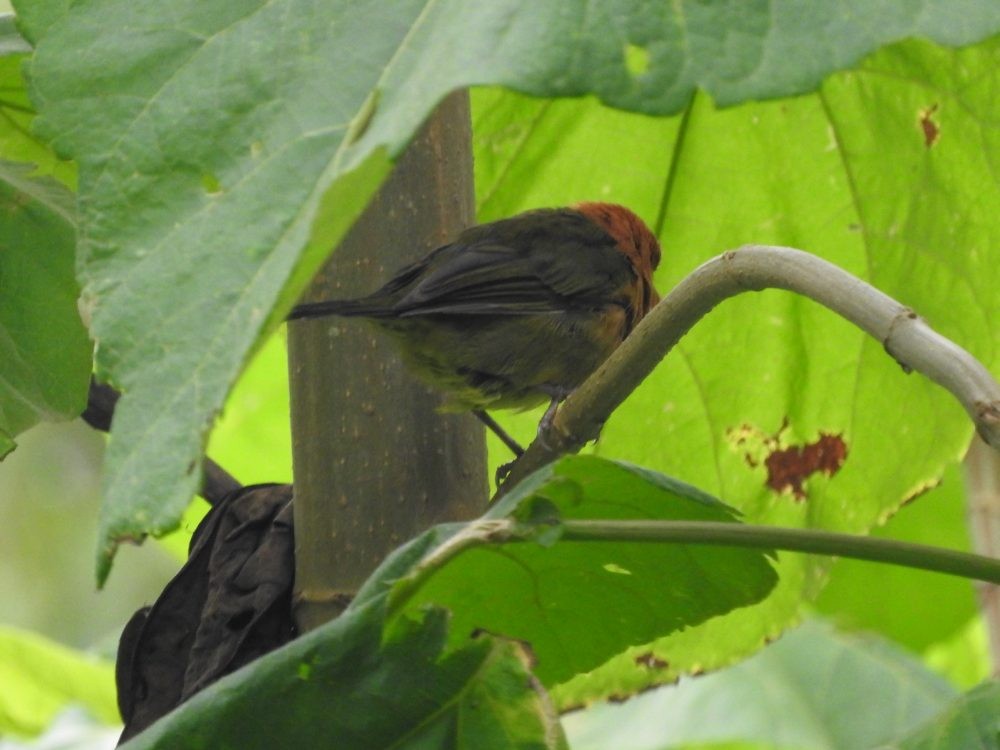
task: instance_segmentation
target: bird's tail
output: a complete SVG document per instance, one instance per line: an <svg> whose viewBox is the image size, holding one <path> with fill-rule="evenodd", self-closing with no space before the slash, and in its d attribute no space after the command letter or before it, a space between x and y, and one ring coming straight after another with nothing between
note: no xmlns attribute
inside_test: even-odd
<svg viewBox="0 0 1000 750"><path fill-rule="evenodd" d="M391 308L387 307L383 300L368 297L359 299L333 300L300 304L293 308L287 320L318 318L336 315L347 317L357 316L377 318L391 316Z"/></svg>

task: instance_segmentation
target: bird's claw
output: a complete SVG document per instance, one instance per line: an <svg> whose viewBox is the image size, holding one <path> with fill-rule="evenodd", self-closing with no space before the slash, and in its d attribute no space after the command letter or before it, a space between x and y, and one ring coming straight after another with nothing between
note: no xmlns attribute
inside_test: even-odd
<svg viewBox="0 0 1000 750"><path fill-rule="evenodd" d="M566 389L554 387L546 392L551 398L550 403L542 417L538 425L537 438L546 450L552 450L552 446L547 437L552 429L555 416L562 401L570 395L571 391Z"/></svg>
<svg viewBox="0 0 1000 750"><path fill-rule="evenodd" d="M494 477L495 484L498 489L509 475L517 459L516 460L499 465L496 470Z"/></svg>

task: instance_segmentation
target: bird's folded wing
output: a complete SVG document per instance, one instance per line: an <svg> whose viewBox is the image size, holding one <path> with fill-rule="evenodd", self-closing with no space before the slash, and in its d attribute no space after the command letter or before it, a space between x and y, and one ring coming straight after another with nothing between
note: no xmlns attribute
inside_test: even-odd
<svg viewBox="0 0 1000 750"><path fill-rule="evenodd" d="M631 266L611 242L582 247L547 243L544 248L513 248L500 244L485 242L472 245L455 244L441 248L428 259L428 267L419 280L394 306L396 314L404 317L441 313L518 315L556 313L576 309L595 309L622 299L623 290L635 276Z"/></svg>

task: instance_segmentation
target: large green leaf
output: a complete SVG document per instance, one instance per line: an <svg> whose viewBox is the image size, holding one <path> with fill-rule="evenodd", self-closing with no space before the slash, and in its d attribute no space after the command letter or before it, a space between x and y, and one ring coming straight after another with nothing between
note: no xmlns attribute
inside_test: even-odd
<svg viewBox="0 0 1000 750"><path fill-rule="evenodd" d="M546 700L530 678L523 653L516 644L486 636L468 641L458 650L443 652L447 628L447 614L441 609L425 610L417 619L401 618L383 638L382 617L383 596L296 640L207 688L123 746L129 749L199 747L245 749L285 747L334 747L341 750L458 748L495 750L539 750L565 748L562 732Z"/></svg>
<svg viewBox="0 0 1000 750"><path fill-rule="evenodd" d="M28 632L0 626L0 734L34 735L40 733L60 711L70 705L81 705L108 724L118 722L118 711L115 698L113 666L110 662L77 652Z"/></svg>
<svg viewBox="0 0 1000 750"><path fill-rule="evenodd" d="M486 220L523 209L600 197L627 202L656 227L665 252L657 283L664 290L712 255L749 242L793 245L814 252L873 282L917 310L1000 374L1000 217L992 208L1000 199L994 154L1000 131L1000 103L993 93L1000 84L1000 38L967 49L950 51L911 41L880 52L851 71L830 77L818 94L718 111L700 94L682 116L666 121L611 110L592 100L544 101L494 90L474 96L480 214ZM609 420L595 449L599 454L636 461L705 488L740 509L754 522L863 532L939 480L946 465L963 454L972 428L953 397L919 375L906 376L880 345L818 305L785 292L768 291L731 300L703 320ZM781 555L781 583L767 602L685 631L657 645L654 652L680 672L721 665L758 646L795 618L800 600L823 583L822 564L801 556ZM844 442L847 460L832 477L820 470L804 478L800 493L768 487L768 454L817 443L824 433ZM645 684L622 681L610 668L555 691L557 699L571 705L601 695L631 693ZM530 436L537 414L500 418L522 437ZM924 123L934 123L938 136L929 143ZM528 183L531 174L544 174L546 179Z"/></svg>
<svg viewBox="0 0 1000 750"><path fill-rule="evenodd" d="M982 684L956 700L935 719L931 721L897 744L887 745L880 750L968 750L981 748L991 750L1000 746L1000 682L990 681Z"/></svg>
<svg viewBox="0 0 1000 750"><path fill-rule="evenodd" d="M896 646L881 639L835 632L830 626L814 621L784 635L778 642L730 669L650 692L621 705L603 704L563 719L575 750L663 750L727 741L752 741L772 747L800 750L864 750L905 735L944 709L955 698L956 690Z"/></svg>
<svg viewBox="0 0 1000 750"><path fill-rule="evenodd" d="M291 433L289 429L289 408L288 366L285 336L280 333L268 340L245 369L229 396L208 446L208 454L244 484L292 481Z"/></svg>
<svg viewBox="0 0 1000 750"><path fill-rule="evenodd" d="M0 160L0 458L14 447L13 436L40 421L77 417L85 405L91 361L90 346L76 309L77 287L73 272L76 235L73 196L53 179L33 177L31 166Z"/></svg>
<svg viewBox="0 0 1000 750"><path fill-rule="evenodd" d="M636 681L652 681L669 666L642 649L652 640L763 598L777 582L766 556L758 550L665 543L582 541L561 541L553 545L542 543L484 544L473 546L426 576L419 576L419 589L411 598L411 606L429 603L451 609L453 643L460 643L471 633L485 630L527 643L537 660L534 672L548 686L593 669L631 646L630 667ZM733 510L685 484L638 468L591 457L568 457L537 472L491 509L486 518L527 517L533 512L556 519L629 519L735 521ZM407 547L391 557L373 579L379 583L413 556ZM415 584L406 576L396 584L397 594Z"/></svg>
<svg viewBox="0 0 1000 750"><path fill-rule="evenodd" d="M121 732L121 725L109 726L96 720L80 708L69 708L54 720L41 735L30 740L18 741L8 739L0 740L0 749L5 750L108 750L114 747Z"/></svg>
<svg viewBox="0 0 1000 750"><path fill-rule="evenodd" d="M180 0L165 7L155 0L94 0L76 3L24 0L17 3L25 31L38 48L29 68L43 134L81 166L81 276L98 346L98 367L124 389L108 457L102 572L119 537L173 528L195 485L204 432L262 332L289 306L387 171L387 157L398 153L435 102L453 88L480 83L500 84L542 95L595 93L615 105L664 114L679 110L697 84L725 103L808 90L830 71L849 65L881 44L916 33L950 44L970 42L1000 27L1000 9L990 2L935 0L867 5L819 0L774 8L769 2L653 6L633 0L605 4L405 0L388 6L375 0L318 4L295 0Z"/></svg>
<svg viewBox="0 0 1000 750"><path fill-rule="evenodd" d="M292 481L291 438L289 419L288 363L284 336L279 334L270 338L257 353L240 376L228 397L205 452L243 484ZM187 558L191 534L211 506L197 497L185 512L179 528L158 540L180 560Z"/></svg>
<svg viewBox="0 0 1000 750"><path fill-rule="evenodd" d="M51 175L72 186L75 179L75 168L56 159L49 148L29 132L33 114L20 68L30 48L15 30L12 15L0 15L0 159L10 162L26 162L33 166L0 162L0 308L0 458L14 447L13 436L40 421L75 417L83 408L90 363L89 346L75 306L78 289L73 273L75 236L73 197L42 176Z"/></svg>
<svg viewBox="0 0 1000 750"><path fill-rule="evenodd" d="M71 188L76 186L76 169L74 163L59 160L48 146L33 133L31 128L35 113L29 98L21 68L31 48L16 31L13 14L0 14L0 158L34 164L39 175L51 175Z"/></svg>
<svg viewBox="0 0 1000 750"><path fill-rule="evenodd" d="M897 566L881 566L874 576L871 563L840 558L832 568L829 581L816 602L819 610L836 619L839 625L874 630L915 651L923 651L933 644L945 641L959 633L978 612L974 583L966 579L943 575L929 575L925 572ZM952 465L944 472L941 484L895 514L884 527L873 529L872 536L896 539L957 549L970 550L964 487L958 465Z"/></svg>

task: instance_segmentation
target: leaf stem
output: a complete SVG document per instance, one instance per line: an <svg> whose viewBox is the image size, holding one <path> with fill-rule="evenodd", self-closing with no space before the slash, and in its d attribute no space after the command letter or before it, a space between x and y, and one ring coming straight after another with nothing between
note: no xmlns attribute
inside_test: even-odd
<svg viewBox="0 0 1000 750"><path fill-rule="evenodd" d="M566 541L591 542L641 542L699 544L788 551L844 557L896 565L1000 584L1000 560L956 550L895 540L816 530L725 522L638 520L567 520L559 522L562 532L558 544ZM462 530L434 549L396 583L390 594L387 609L388 619L400 612L431 577L453 559L470 548L511 543L537 543L538 525L519 523L510 518L476 520L468 523Z"/></svg>
<svg viewBox="0 0 1000 750"><path fill-rule="evenodd" d="M482 518L467 523L464 528L430 551L403 577L396 582L388 596L386 620L402 610L416 592L440 569L458 555L468 549L489 544L529 541L533 538L519 528L518 524L511 518L489 519Z"/></svg>
<svg viewBox="0 0 1000 750"><path fill-rule="evenodd" d="M564 532L561 539L578 541L639 542L677 542L783 550L846 557L910 567L996 583L1000 583L1000 560L961 551L900 541L816 530L719 522L588 520L567 520L563 522Z"/></svg>

